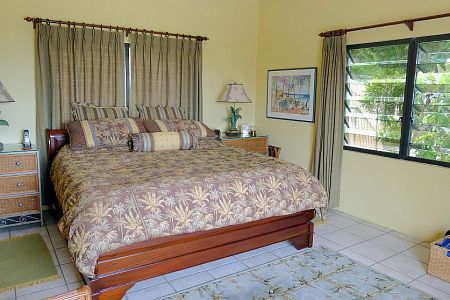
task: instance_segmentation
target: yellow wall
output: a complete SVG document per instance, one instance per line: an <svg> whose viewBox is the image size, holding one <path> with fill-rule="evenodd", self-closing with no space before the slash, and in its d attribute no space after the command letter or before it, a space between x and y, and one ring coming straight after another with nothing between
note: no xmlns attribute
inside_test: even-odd
<svg viewBox="0 0 450 300"><path fill-rule="evenodd" d="M397 1L387 0L367 1L355 0L337 1L259 0L257 79L256 125L258 130L270 134L271 143L282 147L282 158L308 168L311 164L314 134L314 125L309 123L266 119L266 86L267 70L272 69L319 66L320 74L321 54L321 39L317 36L318 32L334 29L449 12L450 2L446 0L405 0ZM343 163L341 201L340 209L367 220L389 227L416 237L429 240L441 235L444 230L449 228L450 198L450 169L440 167L352 152L344 151ZM448 33L450 28L450 18L440 20L416 23L414 32L410 33L404 25L387 28L350 33L347 37L349 44L378 41L418 36Z"/></svg>
<svg viewBox="0 0 450 300"><path fill-rule="evenodd" d="M213 0L137 0L133 1L119 0L84 0L70 1L48 0L11 0L1 1L0 22L0 79L15 99L15 103L0 104L1 117L10 121L10 127L0 127L0 141L10 143L21 142L22 129L30 129L32 141L35 141L35 95L34 72L34 38L32 25L22 20L27 16L43 17L137 27L166 31L204 35L211 38L203 46L203 78L204 122L214 128L226 128L227 104L216 102L227 83L238 82L243 83L250 98L255 100L256 88L255 76L257 44L257 0L229 0L225 1ZM242 105L243 122L252 124L254 120L254 103Z"/></svg>

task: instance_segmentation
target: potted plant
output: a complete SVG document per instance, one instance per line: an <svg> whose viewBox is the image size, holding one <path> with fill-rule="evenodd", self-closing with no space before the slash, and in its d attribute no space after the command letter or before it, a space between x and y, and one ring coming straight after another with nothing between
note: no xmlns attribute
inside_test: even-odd
<svg viewBox="0 0 450 300"><path fill-rule="evenodd" d="M230 121L230 131L238 131L237 126L237 121L242 118L240 114L240 112L241 108L235 108L231 106L230 108L231 110L231 116L226 120Z"/></svg>

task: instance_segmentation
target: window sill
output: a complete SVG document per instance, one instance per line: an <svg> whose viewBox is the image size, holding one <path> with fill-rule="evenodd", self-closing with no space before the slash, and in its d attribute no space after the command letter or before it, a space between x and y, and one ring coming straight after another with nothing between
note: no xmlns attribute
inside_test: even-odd
<svg viewBox="0 0 450 300"><path fill-rule="evenodd" d="M438 166L448 168L450 168L450 163L446 162L429 160L421 158L414 157L408 156L404 158L401 158L399 154L392 153L379 151L375 150L360 148L349 146L344 146L344 150L374 155L384 157L396 159L406 161L413 162L430 165Z"/></svg>

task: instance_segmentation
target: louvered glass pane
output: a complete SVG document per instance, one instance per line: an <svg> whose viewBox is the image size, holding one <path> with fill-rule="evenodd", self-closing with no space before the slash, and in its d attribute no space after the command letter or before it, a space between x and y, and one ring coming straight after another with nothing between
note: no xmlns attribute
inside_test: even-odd
<svg viewBox="0 0 450 300"><path fill-rule="evenodd" d="M344 141L345 145L361 148L394 153L398 154L400 149L401 126L402 128L401 118L403 110L408 52L408 44L400 44L352 49L347 50L348 58L345 109L345 124Z"/></svg>
<svg viewBox="0 0 450 300"><path fill-rule="evenodd" d="M446 162L450 162L450 52L450 40L442 40L444 41L423 42L419 43L416 71L415 95L413 109L413 120L409 146L409 155L415 157Z"/></svg>

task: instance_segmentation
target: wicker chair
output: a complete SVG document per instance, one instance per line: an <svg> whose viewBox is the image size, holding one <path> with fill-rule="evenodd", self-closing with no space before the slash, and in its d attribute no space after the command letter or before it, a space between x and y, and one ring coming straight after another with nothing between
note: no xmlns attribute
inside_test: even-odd
<svg viewBox="0 0 450 300"><path fill-rule="evenodd" d="M62 294L52 297L46 299L48 300L91 300L91 289L86 285L76 290L67 292L67 293Z"/></svg>
<svg viewBox="0 0 450 300"><path fill-rule="evenodd" d="M273 157L278 158L280 157L281 147L278 147L270 145L269 144L268 149L269 156Z"/></svg>

